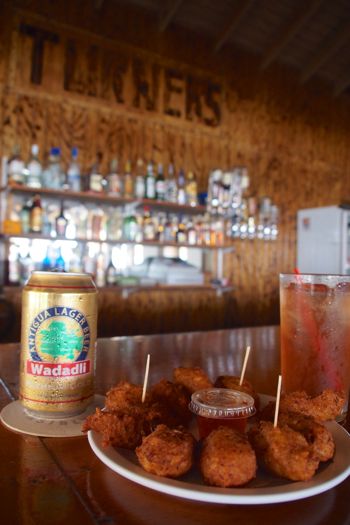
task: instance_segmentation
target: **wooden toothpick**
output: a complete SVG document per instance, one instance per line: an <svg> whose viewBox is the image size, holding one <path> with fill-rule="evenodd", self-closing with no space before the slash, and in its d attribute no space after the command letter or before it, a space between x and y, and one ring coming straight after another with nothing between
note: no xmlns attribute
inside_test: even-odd
<svg viewBox="0 0 350 525"><path fill-rule="evenodd" d="M277 427L279 411L280 400L281 390L282 381L282 377L283 376L279 375L278 382L277 392L275 409L274 422L274 428L276 428Z"/></svg>
<svg viewBox="0 0 350 525"><path fill-rule="evenodd" d="M145 372L143 387L142 398L142 403L144 403L146 395L147 386L148 380L149 371L150 361L150 354L148 354L147 357Z"/></svg>
<svg viewBox="0 0 350 525"><path fill-rule="evenodd" d="M248 345L246 349L245 356L242 368L239 384L239 386L241 386L243 382L245 373L248 360L251 348L249 345Z"/></svg>

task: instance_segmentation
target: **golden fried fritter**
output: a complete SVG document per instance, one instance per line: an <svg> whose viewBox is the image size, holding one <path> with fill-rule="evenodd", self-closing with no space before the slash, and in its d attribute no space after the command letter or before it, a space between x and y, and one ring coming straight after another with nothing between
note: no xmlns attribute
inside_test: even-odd
<svg viewBox="0 0 350 525"><path fill-rule="evenodd" d="M193 436L187 431L180 429L170 429L165 425L159 425L153 433L143 438L142 443L136 450L136 454L141 465L146 471L156 475L177 478L189 471L193 464L193 459L195 440Z"/></svg>
<svg viewBox="0 0 350 525"><path fill-rule="evenodd" d="M92 430L102 434L102 446L105 447L111 445L129 449L133 449L141 442L143 429L143 421L136 414L132 415L128 413L103 411L97 408L95 413L88 416L83 425L82 431L85 432Z"/></svg>
<svg viewBox="0 0 350 525"><path fill-rule="evenodd" d="M225 427L221 427L211 432L208 437L204 439L200 459L200 468L204 481L210 485L222 487L231 487L244 485L255 477L257 467L255 454L246 436L236 430Z"/></svg>
<svg viewBox="0 0 350 525"><path fill-rule="evenodd" d="M133 384L125 381L121 381L114 387L109 390L106 395L105 405L107 409L112 410L124 410L135 406L141 405L142 401L142 386ZM149 401L149 396L146 395L146 402Z"/></svg>
<svg viewBox="0 0 350 525"><path fill-rule="evenodd" d="M285 411L299 412L305 415L311 416L320 421L333 420L340 414L345 403L345 396L344 392L338 392L328 389L317 396L312 397L307 395L305 391L298 391L291 393L282 395L280 402L280 410Z"/></svg>
<svg viewBox="0 0 350 525"><path fill-rule="evenodd" d="M272 422L266 421L261 421L258 425L250 430L249 434L249 438L260 462L271 472L285 478L295 481L305 481L311 479L318 467L319 463L319 459L314 456L312 448L302 434L293 430L287 426L280 426L274 427Z"/></svg>
<svg viewBox="0 0 350 525"><path fill-rule="evenodd" d="M179 384L183 385L190 394L198 390L209 388L213 387L213 384L210 380L206 374L201 368L197 367L189 368L183 367L179 367L174 369L173 373L174 381Z"/></svg>
<svg viewBox="0 0 350 525"><path fill-rule="evenodd" d="M161 422L171 427L175 427L181 425L186 426L192 418L192 415L188 408L190 397L186 389L182 385L173 383L164 379L161 380L161 381L151 387L150 394L152 401L164 407L163 414Z"/></svg>
<svg viewBox="0 0 350 525"><path fill-rule="evenodd" d="M240 381L240 377L228 375L220 376L216 379L214 386L218 388L224 388L231 389L243 392L248 394L254 398L254 403L257 410L259 409L260 401L258 394L255 391L252 385L248 380L244 379L241 386L239 383Z"/></svg>
<svg viewBox="0 0 350 525"><path fill-rule="evenodd" d="M313 455L321 461L327 461L333 457L335 449L333 437L331 433L324 425L313 418L299 413L287 412L283 412L279 414L279 425L282 427L286 425L296 431L300 432L305 438L310 446L311 446Z"/></svg>

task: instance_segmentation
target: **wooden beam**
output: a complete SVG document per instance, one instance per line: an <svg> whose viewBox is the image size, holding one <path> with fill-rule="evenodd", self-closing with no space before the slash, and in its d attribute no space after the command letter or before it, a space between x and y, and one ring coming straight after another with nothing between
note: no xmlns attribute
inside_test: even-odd
<svg viewBox="0 0 350 525"><path fill-rule="evenodd" d="M103 6L104 2L104 0L94 0L94 9L97 11L101 10Z"/></svg>
<svg viewBox="0 0 350 525"><path fill-rule="evenodd" d="M184 0L172 0L169 7L164 13L160 20L159 25L159 30L160 32L164 32L167 28L173 19L176 13L179 9L183 3Z"/></svg>
<svg viewBox="0 0 350 525"><path fill-rule="evenodd" d="M280 55L282 51L301 29L306 22L315 14L324 0L313 0L308 6L307 8L299 6L295 12L293 20L288 20L281 29L279 38L274 42L266 52L261 64L261 69L264 70Z"/></svg>
<svg viewBox="0 0 350 525"><path fill-rule="evenodd" d="M232 18L227 25L225 29L221 35L217 40L214 46L214 52L218 52L224 44L238 27L241 22L243 18L252 6L256 0L243 0L234 13Z"/></svg>
<svg viewBox="0 0 350 525"><path fill-rule="evenodd" d="M308 81L322 66L325 63L344 46L350 37L350 22L346 19L337 29L330 34L317 54L315 54L302 70L300 80L302 84Z"/></svg>
<svg viewBox="0 0 350 525"><path fill-rule="evenodd" d="M343 93L350 85L350 73L348 73L348 74L335 84L335 86L333 92L334 96L337 97Z"/></svg>

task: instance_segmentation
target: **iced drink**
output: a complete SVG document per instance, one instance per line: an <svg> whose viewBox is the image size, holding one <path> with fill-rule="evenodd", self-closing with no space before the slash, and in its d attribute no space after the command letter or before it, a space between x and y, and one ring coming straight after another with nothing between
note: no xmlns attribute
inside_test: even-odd
<svg viewBox="0 0 350 525"><path fill-rule="evenodd" d="M316 395L326 388L337 390L344 390L348 400L350 381L350 276L320 275L292 275L282 274L280 278L281 345L281 362L283 381L283 391L288 392L299 390L304 390L311 395Z"/></svg>

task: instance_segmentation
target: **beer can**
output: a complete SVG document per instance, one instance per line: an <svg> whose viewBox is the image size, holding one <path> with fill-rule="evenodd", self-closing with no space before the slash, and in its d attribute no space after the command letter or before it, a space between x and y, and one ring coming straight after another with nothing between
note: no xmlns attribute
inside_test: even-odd
<svg viewBox="0 0 350 525"><path fill-rule="evenodd" d="M97 321L97 290L90 274L48 272L33 271L23 291L22 302L21 353L20 366L20 399L25 410L38 417L61 418L73 416L84 411L93 400L94 392L95 356Z"/></svg>

